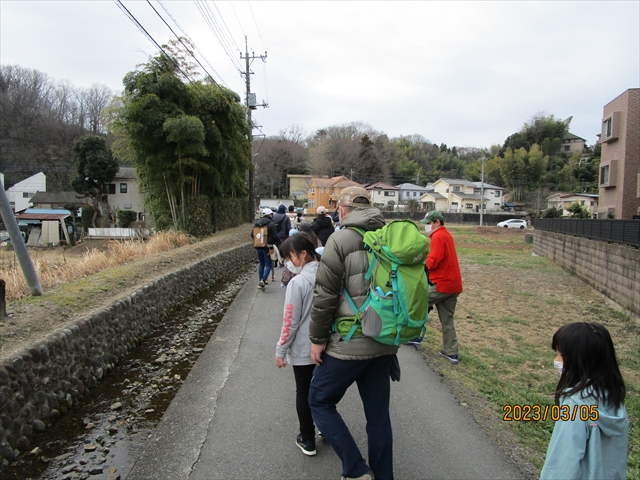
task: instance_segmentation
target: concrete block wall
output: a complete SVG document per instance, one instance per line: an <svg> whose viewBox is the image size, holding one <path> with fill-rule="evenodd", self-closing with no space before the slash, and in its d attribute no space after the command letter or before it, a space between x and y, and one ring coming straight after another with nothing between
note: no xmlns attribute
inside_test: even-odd
<svg viewBox="0 0 640 480"><path fill-rule="evenodd" d="M62 414L73 407L81 396L114 368L151 330L173 308L208 288L217 280L255 261L255 251L251 244L245 244L228 250L168 274L146 285L108 307L51 334L0 365L0 471L18 456L20 451L28 450L33 435L46 429Z"/></svg>
<svg viewBox="0 0 640 480"><path fill-rule="evenodd" d="M591 286L631 312L636 315L640 315L640 250L632 247L608 243L575 236L539 230L534 230L533 252L538 255L550 258L555 263L574 274Z"/></svg>

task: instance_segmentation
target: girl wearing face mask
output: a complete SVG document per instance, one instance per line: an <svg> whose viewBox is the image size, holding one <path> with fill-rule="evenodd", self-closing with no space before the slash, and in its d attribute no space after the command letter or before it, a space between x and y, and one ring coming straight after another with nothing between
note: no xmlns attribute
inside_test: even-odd
<svg viewBox="0 0 640 480"><path fill-rule="evenodd" d="M290 280L286 290L284 306L284 315L280 338L276 347L275 363L278 368L286 367L287 363L292 364L296 385L296 407L299 423L299 433L296 439L296 444L306 456L316 455L315 434L315 427L308 403L309 388L315 366L311 358L311 342L309 338L310 313L318 265L315 243L305 233L298 233L284 241L280 247L281 256L286 259L285 267L295 275Z"/></svg>
<svg viewBox="0 0 640 480"><path fill-rule="evenodd" d="M554 335L551 346L558 354L553 364L561 373L555 394L555 403L560 406L560 418L555 424L540 479L626 479L629 423L624 401L626 390L618 365L612 340L606 328L597 323L577 322L562 326Z"/></svg>

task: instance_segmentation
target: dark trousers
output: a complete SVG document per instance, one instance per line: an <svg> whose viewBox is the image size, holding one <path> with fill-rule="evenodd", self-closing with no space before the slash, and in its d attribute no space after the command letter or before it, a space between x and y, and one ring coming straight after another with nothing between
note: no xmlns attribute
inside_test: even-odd
<svg viewBox="0 0 640 480"><path fill-rule="evenodd" d="M293 366L294 375L296 384L296 409L299 421L300 431L303 441L315 440L315 427L309 403L309 391L315 365L307 365Z"/></svg>
<svg viewBox="0 0 640 480"><path fill-rule="evenodd" d="M309 393L309 402L315 423L341 460L342 464L342 475L346 477L358 477L367 473L370 467L377 480L391 480L393 476L393 443L392 430L389 412L390 394L390 372L393 356L387 355L367 360L340 360L323 353L322 358L323 363L315 369ZM355 382L362 400L367 423L366 427L368 446L369 467L358 448L348 428L336 407L349 387Z"/></svg>
<svg viewBox="0 0 640 480"><path fill-rule="evenodd" d="M259 275L259 280L267 281L272 267L272 262L269 253L269 248L255 248L258 257L259 265L258 271Z"/></svg>

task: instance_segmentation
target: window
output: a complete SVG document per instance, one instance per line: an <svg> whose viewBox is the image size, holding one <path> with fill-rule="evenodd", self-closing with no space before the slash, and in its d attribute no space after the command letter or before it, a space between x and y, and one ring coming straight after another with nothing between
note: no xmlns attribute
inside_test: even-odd
<svg viewBox="0 0 640 480"><path fill-rule="evenodd" d="M565 152L569 152L571 149L570 145L566 145L563 147Z"/></svg>
<svg viewBox="0 0 640 480"><path fill-rule="evenodd" d="M138 219L139 221L143 221L145 220L145 216L144 212L139 212L138 215Z"/></svg>
<svg viewBox="0 0 640 480"><path fill-rule="evenodd" d="M447 188L446 191L446 193L449 193L449 188Z"/></svg>
<svg viewBox="0 0 640 480"><path fill-rule="evenodd" d="M315 193L315 187L310 187L310 193L313 193L311 194Z"/></svg>
<svg viewBox="0 0 640 480"><path fill-rule="evenodd" d="M620 113L619 111L617 112L612 112L609 116L604 119L602 124L601 141L605 143L611 142L618 139L619 135Z"/></svg>
<svg viewBox="0 0 640 480"><path fill-rule="evenodd" d="M473 207L473 205L469 203L467 203L466 205L465 203L465 208L470 209L474 208Z"/></svg>
<svg viewBox="0 0 640 480"><path fill-rule="evenodd" d="M32 194L28 192L23 192L23 195L22 193L23 198L29 198L34 194Z"/></svg>
<svg viewBox="0 0 640 480"><path fill-rule="evenodd" d="M458 186L454 186L453 188L453 192L460 192L460 187Z"/></svg>
<svg viewBox="0 0 640 480"><path fill-rule="evenodd" d="M115 184L105 184L104 187L105 193L108 194L115 194L116 192L116 188Z"/></svg>
<svg viewBox="0 0 640 480"><path fill-rule="evenodd" d="M495 192L495 197L499 197L498 198L501 196L501 192L498 190L496 191Z"/></svg>
<svg viewBox="0 0 640 480"><path fill-rule="evenodd" d="M127 183L120 183L120 193L127 193Z"/></svg>
<svg viewBox="0 0 640 480"><path fill-rule="evenodd" d="M388 196L395 197L395 191L384 191L384 196Z"/></svg>
<svg viewBox="0 0 640 480"><path fill-rule="evenodd" d="M415 192L411 192L413 193L413 197L417 197L417 192L413 191Z"/></svg>
<svg viewBox="0 0 640 480"><path fill-rule="evenodd" d="M600 170L600 187L616 187L617 171L617 160L610 160L607 165L601 165Z"/></svg>
<svg viewBox="0 0 640 480"><path fill-rule="evenodd" d="M583 200L580 201L581 206L584 206L585 205L585 201Z"/></svg>

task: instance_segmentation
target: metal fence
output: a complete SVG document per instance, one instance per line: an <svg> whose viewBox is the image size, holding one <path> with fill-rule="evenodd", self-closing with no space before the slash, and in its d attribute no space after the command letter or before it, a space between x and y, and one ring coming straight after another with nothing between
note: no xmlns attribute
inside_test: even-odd
<svg viewBox="0 0 640 480"><path fill-rule="evenodd" d="M537 229L572 235L612 243L628 245L636 248L640 248L640 221L636 220L606 220L588 219L584 220L578 219L549 219L539 218L534 220L534 227Z"/></svg>

